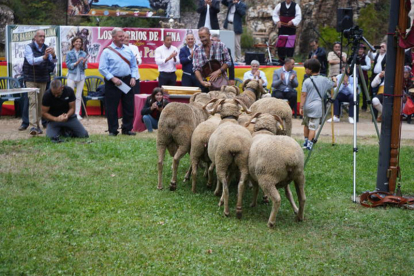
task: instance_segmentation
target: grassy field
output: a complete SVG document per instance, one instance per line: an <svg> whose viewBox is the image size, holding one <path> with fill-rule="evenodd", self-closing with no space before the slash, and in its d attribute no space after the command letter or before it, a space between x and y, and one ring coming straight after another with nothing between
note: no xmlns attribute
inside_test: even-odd
<svg viewBox="0 0 414 276"><path fill-rule="evenodd" d="M414 212L395 208L367 209L352 203L352 145L332 145L318 143L306 170L306 195L305 222L294 222L294 214L284 195L275 228L270 230L266 225L272 205L260 204L254 208L249 208L252 192L247 189L244 199L242 221L235 218L236 186L230 188L231 217L223 217L223 209L217 206L218 200L206 186L201 174L197 194L192 194L190 184L181 182L189 163L187 155L180 164L178 188L176 192L156 190L157 168L155 139L149 138L93 136L87 140L73 140L60 144L52 144L45 138L0 142L0 275L246 275L412 275L414 271L413 245L414 241ZM358 154L357 193L375 189L378 146L360 146ZM414 147L403 147L401 151L402 187L403 193L414 194ZM165 161L164 186L168 186L171 175L171 157Z"/></svg>

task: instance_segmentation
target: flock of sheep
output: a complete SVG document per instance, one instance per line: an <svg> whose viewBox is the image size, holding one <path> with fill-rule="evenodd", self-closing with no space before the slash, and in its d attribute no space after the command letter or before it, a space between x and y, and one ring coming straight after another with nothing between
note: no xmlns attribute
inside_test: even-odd
<svg viewBox="0 0 414 276"><path fill-rule="evenodd" d="M192 179L192 191L196 193L197 175L197 169L202 161L206 165L208 178L207 185L211 187L213 183L215 169L217 180L216 188L214 194L220 197L219 206L224 205L224 215L229 216L229 183L233 176L238 180L238 187L236 213L238 218L242 218L242 201L245 185L250 182L253 187L254 196L250 207L256 206L259 185L265 194L274 203L268 222L269 227L274 227L281 200L278 189L284 188L286 196L290 202L299 221L303 220L305 200L304 154L300 145L291 137L292 121L292 112L289 106L285 101L270 97L263 97L264 91L260 83L254 80L246 80L242 86L243 94L234 86L223 86L221 91L212 91L208 93L197 93L192 96L189 104L173 102L166 106L160 117L157 135L158 169L158 190L163 188L162 177L163 165L166 149L173 158L172 177L169 189L173 191L177 188L177 172L180 159L186 154L190 153L191 165L186 174L184 181ZM295 205L289 185L293 180L299 202L299 208Z"/></svg>

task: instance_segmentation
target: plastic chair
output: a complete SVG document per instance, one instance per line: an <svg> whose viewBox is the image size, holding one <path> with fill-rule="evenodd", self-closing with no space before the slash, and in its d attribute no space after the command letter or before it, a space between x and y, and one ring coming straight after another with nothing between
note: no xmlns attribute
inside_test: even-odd
<svg viewBox="0 0 414 276"><path fill-rule="evenodd" d="M20 114L19 103L23 95L19 94L11 94L9 95L4 95L0 97L0 116L1 114L2 106L4 102L9 101L13 101L14 103L15 113L15 117L18 117L18 114ZM14 78L8 77L0 77L0 89L9 89L20 88L20 85L18 80Z"/></svg>
<svg viewBox="0 0 414 276"><path fill-rule="evenodd" d="M63 85L67 85L67 77L63 76L56 76L55 75L54 80L60 80L62 84Z"/></svg>
<svg viewBox="0 0 414 276"><path fill-rule="evenodd" d="M87 95L82 97L86 107L87 101L92 100L98 100L100 101L101 111L101 115L104 115L104 96L89 95L93 92L96 93L99 86L105 84L103 78L98 76L89 76L85 78L85 83L87 90Z"/></svg>

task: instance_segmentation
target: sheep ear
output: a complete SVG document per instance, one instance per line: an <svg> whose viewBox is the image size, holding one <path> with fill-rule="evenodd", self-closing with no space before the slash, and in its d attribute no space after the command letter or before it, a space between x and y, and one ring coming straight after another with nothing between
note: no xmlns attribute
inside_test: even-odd
<svg viewBox="0 0 414 276"><path fill-rule="evenodd" d="M263 113L260 112L256 112L258 113L255 113L245 125L245 127L247 127L251 124L254 119L258 117Z"/></svg>
<svg viewBox="0 0 414 276"><path fill-rule="evenodd" d="M223 85L220 90L222 92L224 92L227 86L225 85Z"/></svg>
<svg viewBox="0 0 414 276"><path fill-rule="evenodd" d="M247 107L242 101L238 99L234 99L241 107L247 114L251 114L251 110L248 108Z"/></svg>
<svg viewBox="0 0 414 276"><path fill-rule="evenodd" d="M244 91L246 86L246 85L252 80L249 79L245 80L242 84L242 88L241 86L242 91Z"/></svg>
<svg viewBox="0 0 414 276"><path fill-rule="evenodd" d="M194 93L190 98L189 102L191 103L195 102L196 97L203 92L196 92L198 93Z"/></svg>
<svg viewBox="0 0 414 276"><path fill-rule="evenodd" d="M284 130L283 122L281 118L279 118L281 117L277 115L273 115L273 116L277 122L278 123L280 123L276 125L282 130Z"/></svg>

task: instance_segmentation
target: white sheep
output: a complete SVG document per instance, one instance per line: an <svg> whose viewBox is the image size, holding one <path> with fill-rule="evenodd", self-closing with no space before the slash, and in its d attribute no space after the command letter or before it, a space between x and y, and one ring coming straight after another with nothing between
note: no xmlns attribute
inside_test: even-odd
<svg viewBox="0 0 414 276"><path fill-rule="evenodd" d="M189 104L174 102L167 105L162 112L159 121L157 136L158 170L158 182L157 189L163 189L162 180L163 163L165 156L165 152L168 148L168 151L173 158L173 173L170 185L170 190L174 191L176 188L178 165L180 160L185 154L190 152L192 134L197 125L206 120L209 117L207 111L203 108L209 99L209 96L204 93L196 93L191 98ZM188 177L190 170L188 170L186 177Z"/></svg>
<svg viewBox="0 0 414 276"><path fill-rule="evenodd" d="M252 116L252 120L257 118L254 126L253 141L250 149L248 162L250 178L255 187L252 206L256 205L258 191L257 186L259 185L266 196L270 197L273 203L272 210L268 222L268 227L273 227L276 221L276 217L281 201L280 195L277 189L285 188L285 193L299 221L304 220L304 210L306 198L304 190L305 183L304 168L304 156L303 151L299 144L292 138L288 136L282 136L276 135L277 131L278 123L282 123L279 117L276 115L256 113ZM293 199L289 186L292 181L294 182L299 202L299 210Z"/></svg>
<svg viewBox="0 0 414 276"><path fill-rule="evenodd" d="M263 98L259 100L252 104L250 108L253 114L260 112L263 113L268 113L279 116L282 120L284 122L284 126L283 130L278 129L278 135L284 135L291 136L292 126L292 111L288 103L285 101L273 97L269 98Z"/></svg>
<svg viewBox="0 0 414 276"><path fill-rule="evenodd" d="M250 112L246 106L238 99L218 100L213 109L208 111L212 114L215 114L220 106L219 112L222 120L217 128L210 137L208 145L208 155L212 163L209 169L211 170L215 167L218 180L218 184L215 193L218 194L219 182L223 187L222 196L219 203L219 207L224 204L224 215L229 216L229 210L228 203L229 191L228 187L229 181L229 173L232 166L236 166L240 174L238 186L236 213L238 218L242 218L242 200L245 183L248 177L248 158L249 150L252 140L250 132L244 127L238 124L237 119L240 114L240 109L243 108L248 112Z"/></svg>

